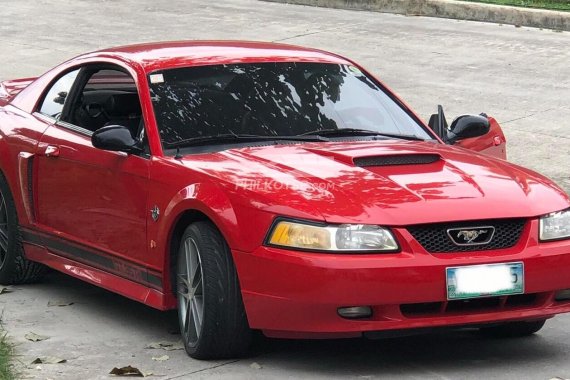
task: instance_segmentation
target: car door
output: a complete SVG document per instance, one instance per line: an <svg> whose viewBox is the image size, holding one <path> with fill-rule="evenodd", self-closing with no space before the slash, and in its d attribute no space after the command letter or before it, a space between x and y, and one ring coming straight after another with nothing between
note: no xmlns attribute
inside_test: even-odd
<svg viewBox="0 0 570 380"><path fill-rule="evenodd" d="M74 260L142 282L147 278L144 266L147 258L146 230L149 171L149 158L146 154L134 155L97 149L90 143L93 131L107 124L129 124L142 127L140 104L135 84L130 75L118 67L100 67L91 65L81 69L70 92L58 94L60 103L66 102L58 119L49 126L40 140L35 162L36 216L38 227L49 234L50 239L45 240L48 249ZM115 104L122 98L123 104Z"/></svg>

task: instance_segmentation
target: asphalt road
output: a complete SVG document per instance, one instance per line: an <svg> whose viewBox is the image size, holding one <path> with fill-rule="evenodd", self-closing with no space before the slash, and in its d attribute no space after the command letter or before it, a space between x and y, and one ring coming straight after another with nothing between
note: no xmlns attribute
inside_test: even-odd
<svg viewBox="0 0 570 380"><path fill-rule="evenodd" d="M39 75L57 63L83 52L114 45L157 40L190 39L242 39L280 41L326 49L354 58L380 77L426 118L442 103L450 119L460 114L485 112L496 117L507 133L510 160L545 174L570 191L570 43L570 34L551 31L490 24L305 7L267 3L250 0L209 1L125 0L90 1L86 0L2 0L0 7L0 80ZM190 359L180 350L169 351L145 349L146 344L159 341L177 341L175 313L162 313L86 284L58 275L52 275L42 284L17 287L10 293L0 294L3 322L17 348L23 378L52 379L104 379L113 367L131 364L162 379L185 378L329 378L333 377L420 379L549 379L557 376L570 378L569 343L570 316L563 316L550 321L540 335L525 339L504 341L483 339L469 332L377 341L356 340L315 342L266 340L259 345L251 358L234 361L202 362ZM48 355L68 359L64 364L28 365L34 358ZM51 337L41 342L28 342L23 336L30 331ZM69 306L47 306L48 300L75 302ZM151 360L165 354L170 358L164 361Z"/></svg>

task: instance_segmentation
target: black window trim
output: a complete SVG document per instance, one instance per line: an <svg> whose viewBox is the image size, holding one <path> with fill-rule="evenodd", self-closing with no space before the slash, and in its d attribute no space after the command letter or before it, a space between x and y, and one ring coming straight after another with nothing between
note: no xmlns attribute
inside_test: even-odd
<svg viewBox="0 0 570 380"><path fill-rule="evenodd" d="M57 120L57 119L49 115L44 114L38 111L35 111L31 114L34 116L49 124L54 124Z"/></svg>
<svg viewBox="0 0 570 380"><path fill-rule="evenodd" d="M48 115L42 113L38 111L33 112L33 114L36 117L51 125L52 126L56 126L64 128L72 131L89 137L92 136L93 132L76 125L63 121Z"/></svg>
<svg viewBox="0 0 570 380"><path fill-rule="evenodd" d="M91 137L93 134L93 132L84 128L81 127L74 124L59 120L57 120L53 125L57 126L79 133L88 137Z"/></svg>

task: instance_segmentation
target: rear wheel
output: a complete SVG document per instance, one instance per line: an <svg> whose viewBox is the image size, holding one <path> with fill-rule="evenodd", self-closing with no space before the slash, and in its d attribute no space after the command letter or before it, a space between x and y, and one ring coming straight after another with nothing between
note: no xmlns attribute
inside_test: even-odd
<svg viewBox="0 0 570 380"><path fill-rule="evenodd" d="M191 357L199 359L213 359L243 356L247 352L251 341L251 331L248 325L237 276L229 248L220 233L211 223L202 221L191 224L185 231L181 240L177 258L176 281L179 323L186 351Z"/></svg>
<svg viewBox="0 0 570 380"><path fill-rule="evenodd" d="M540 321L524 322L523 321L517 322L511 322L496 326L480 328L480 333L485 336L501 338L520 337L529 336L539 331L545 324L545 320L538 320Z"/></svg>
<svg viewBox="0 0 570 380"><path fill-rule="evenodd" d="M45 271L45 267L40 264L27 260L24 255L20 234L17 215L13 198L6 180L4 176L0 172L0 283L4 285L30 283L38 280Z"/></svg>

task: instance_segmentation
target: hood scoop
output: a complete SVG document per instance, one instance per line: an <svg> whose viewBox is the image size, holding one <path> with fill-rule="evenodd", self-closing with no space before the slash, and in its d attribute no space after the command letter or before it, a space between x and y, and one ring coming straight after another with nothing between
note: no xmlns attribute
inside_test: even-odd
<svg viewBox="0 0 570 380"><path fill-rule="evenodd" d="M354 159L354 165L358 167L390 166L403 165L415 165L430 164L438 161L442 158L437 154L400 154L396 155L387 155L364 157L359 157Z"/></svg>

